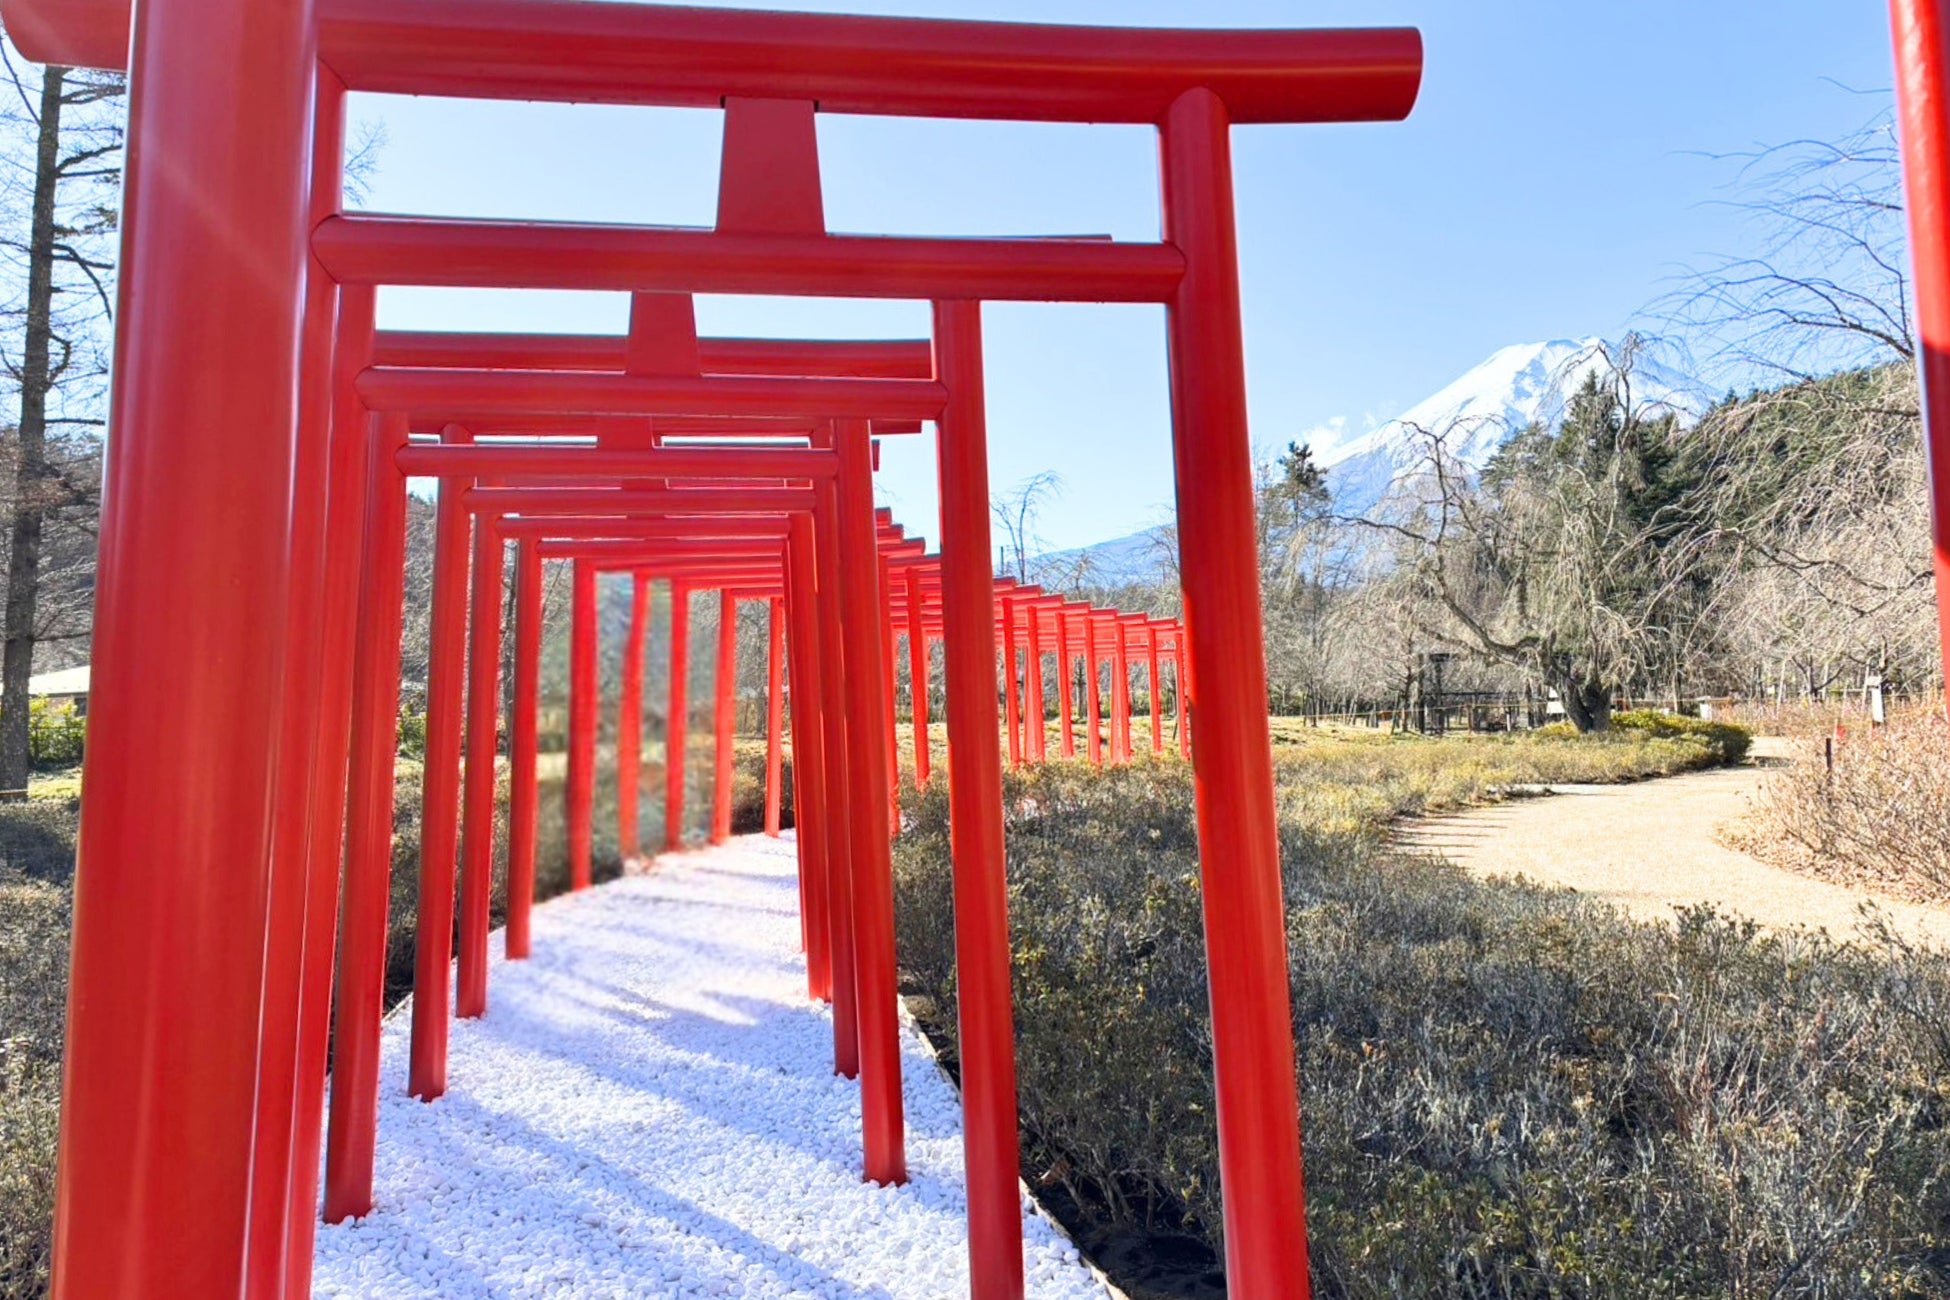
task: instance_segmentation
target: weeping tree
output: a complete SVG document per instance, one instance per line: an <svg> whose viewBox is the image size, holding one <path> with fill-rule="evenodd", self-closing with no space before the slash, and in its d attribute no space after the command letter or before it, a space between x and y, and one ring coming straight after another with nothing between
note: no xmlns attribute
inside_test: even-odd
<svg viewBox="0 0 1950 1300"><path fill-rule="evenodd" d="M1677 421L1670 412L1651 412L1632 400L1632 344L1587 371L1558 426L1532 425L1513 434L1478 476L1447 450L1456 430L1422 431L1422 457L1377 518L1364 522L1393 538L1396 565L1386 581L1414 611L1428 641L1522 670L1557 693L1569 720L1581 731L1605 730L1617 691L1657 679L1674 665L1672 651L1704 600L1697 563L1711 537L1697 513L1693 465L1677 456Z"/></svg>

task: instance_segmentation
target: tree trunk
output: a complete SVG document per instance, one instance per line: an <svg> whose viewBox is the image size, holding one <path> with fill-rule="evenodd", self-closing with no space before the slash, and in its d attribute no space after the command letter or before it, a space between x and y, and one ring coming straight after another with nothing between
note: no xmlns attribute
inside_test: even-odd
<svg viewBox="0 0 1950 1300"><path fill-rule="evenodd" d="M1567 670L1550 672L1547 683L1557 692L1567 718L1580 733L1601 732L1609 729L1611 713L1611 692L1607 686L1593 682Z"/></svg>
<svg viewBox="0 0 1950 1300"><path fill-rule="evenodd" d="M44 70L38 131L36 173L30 237L26 319L20 382L20 404L12 497L14 512L10 533L4 618L4 648L0 650L0 802L25 800L30 768L29 681L32 671L43 524L51 480L46 457L47 398L53 379L51 361L54 242L64 68L51 66Z"/></svg>

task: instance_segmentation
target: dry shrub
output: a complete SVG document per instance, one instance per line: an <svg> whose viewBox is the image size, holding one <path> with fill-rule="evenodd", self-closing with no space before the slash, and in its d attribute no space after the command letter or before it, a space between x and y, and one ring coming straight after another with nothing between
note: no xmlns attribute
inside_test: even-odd
<svg viewBox="0 0 1950 1300"><path fill-rule="evenodd" d="M60 1061L65 1011L71 895L67 885L31 879L12 867L0 867L0 1300L27 1300L45 1293L50 1256L56 1138L60 1088Z"/></svg>
<svg viewBox="0 0 1950 1300"><path fill-rule="evenodd" d="M1893 1297L1950 1293L1950 1084L1950 961L1886 940L1881 950L1838 945L1818 935L1772 935L1698 911L1667 925L1636 923L1566 892L1475 880L1443 863L1388 853L1377 830L1388 800L1320 788L1370 770L1321 764L1302 788L1285 768L1280 826L1317 1294L1329 1297ZM1007 840L1025 1176L1075 1199L1085 1240L1103 1242L1119 1223L1200 1235L1217 1251L1221 1241L1194 809L1185 766L1147 763L1102 772L1060 763L1007 776ZM920 1016L952 1053L954 981L946 801L938 786L921 797L896 851L902 969ZM1406 802L1427 798L1429 783L1413 770L1393 787Z"/></svg>
<svg viewBox="0 0 1950 1300"><path fill-rule="evenodd" d="M1780 865L1853 884L1865 884L1930 900L1950 900L1950 739L1940 714L1911 717L1880 729L1852 733L1836 744L1833 771L1825 763L1822 741L1803 741L1790 764L1767 779L1750 814L1728 837L1744 848Z"/></svg>
<svg viewBox="0 0 1950 1300"><path fill-rule="evenodd" d="M1816 701L1800 700L1778 703L1743 701L1718 711L1718 718L1739 724L1756 735L1809 739L1832 735L1838 723L1852 732L1871 724L1866 705L1859 694L1845 699ZM1941 694L1891 700L1887 706L1886 719L1892 723L1911 722L1944 712Z"/></svg>

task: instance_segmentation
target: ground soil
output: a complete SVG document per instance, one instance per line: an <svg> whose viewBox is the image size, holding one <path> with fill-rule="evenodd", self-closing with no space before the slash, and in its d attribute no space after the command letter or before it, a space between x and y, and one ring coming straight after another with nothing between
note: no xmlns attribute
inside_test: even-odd
<svg viewBox="0 0 1950 1300"><path fill-rule="evenodd" d="M1950 945L1950 910L1797 874L1726 846L1718 837L1722 828L1744 815L1775 754L1763 742L1758 763L1626 785L1563 785L1493 806L1404 823L1397 836L1403 847L1440 854L1479 876L1520 875L1542 883L1571 887L1646 919L1670 919L1675 908L1706 903L1773 928L1810 927L1848 938L1862 926L1866 904L1910 939Z"/></svg>

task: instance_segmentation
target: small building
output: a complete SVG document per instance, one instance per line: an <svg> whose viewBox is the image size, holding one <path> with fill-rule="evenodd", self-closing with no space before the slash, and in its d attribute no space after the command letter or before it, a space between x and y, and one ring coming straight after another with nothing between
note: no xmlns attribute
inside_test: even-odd
<svg viewBox="0 0 1950 1300"><path fill-rule="evenodd" d="M78 716L86 716L90 686L90 666L80 666L31 676L29 682L29 698L40 698L56 704L63 703L71 704Z"/></svg>

